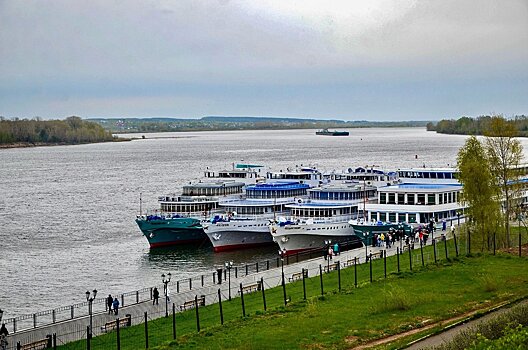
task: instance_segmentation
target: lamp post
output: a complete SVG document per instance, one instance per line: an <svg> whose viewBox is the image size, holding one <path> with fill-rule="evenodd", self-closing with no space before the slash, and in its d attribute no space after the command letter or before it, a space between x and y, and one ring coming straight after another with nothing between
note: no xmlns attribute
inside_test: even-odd
<svg viewBox="0 0 528 350"><path fill-rule="evenodd" d="M93 332L92 333L93 328L92 326L93 324L93 320L92 316L93 312L92 305L93 307L93 302L97 294L97 290L95 288L92 292L88 291L86 291L86 299L88 302L89 315L90 327L89 326L90 330L89 336L91 339Z"/></svg>
<svg viewBox="0 0 528 350"><path fill-rule="evenodd" d="M229 287L228 288L228 293L229 299L231 302L231 283L230 278L231 272L230 274L231 269L233 266L233 262L231 261L223 263L225 267L228 271L228 283Z"/></svg>
<svg viewBox="0 0 528 350"><path fill-rule="evenodd" d="M163 274L161 275L162 279L162 282L164 285L165 302L166 310L165 317L168 317L168 284L170 281L172 276L170 272L167 275Z"/></svg>

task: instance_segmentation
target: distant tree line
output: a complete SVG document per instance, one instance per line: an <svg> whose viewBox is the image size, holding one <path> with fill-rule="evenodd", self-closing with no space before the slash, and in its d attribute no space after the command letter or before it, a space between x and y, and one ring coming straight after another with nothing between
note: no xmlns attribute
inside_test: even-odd
<svg viewBox="0 0 528 350"><path fill-rule="evenodd" d="M200 119L151 118L135 118L113 119L102 118L94 119L90 119L100 124L106 129L115 132L123 133L140 132L174 132L197 131L243 130L267 130L290 129L312 129L335 128L381 127L424 127L426 122L420 121L379 122L361 121L348 121L283 118L243 117L204 117Z"/></svg>
<svg viewBox="0 0 528 350"><path fill-rule="evenodd" d="M111 132L107 131L100 125L94 122L84 121L79 117L72 116L62 120L42 120L38 118L30 119L19 119L17 118L10 120L0 116L0 145L18 144L22 143L33 144L76 144L112 141L116 139Z"/></svg>
<svg viewBox="0 0 528 350"><path fill-rule="evenodd" d="M426 127L428 131L436 131L437 133L450 134L475 135L484 135L486 130L489 130L494 116L481 116L474 118L465 116L456 120L452 119L444 119L436 123L437 124L431 122L427 123ZM528 116L520 115L506 120L507 123L512 125L516 132L516 136L527 137L528 135Z"/></svg>

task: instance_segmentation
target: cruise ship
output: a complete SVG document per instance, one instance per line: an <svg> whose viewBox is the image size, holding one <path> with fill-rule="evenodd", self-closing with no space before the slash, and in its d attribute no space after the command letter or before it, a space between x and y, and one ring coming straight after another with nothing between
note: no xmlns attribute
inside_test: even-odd
<svg viewBox="0 0 528 350"><path fill-rule="evenodd" d="M325 247L329 242L333 244L346 242L350 246L362 247L361 238L356 235L349 221L357 218L360 208L376 198L376 188L357 184L335 183L308 190L310 198L306 200L299 200L295 203L286 206L290 211L290 217L280 217L270 225L270 230L274 240L285 254L293 254L307 250Z"/></svg>
<svg viewBox="0 0 528 350"><path fill-rule="evenodd" d="M245 184L241 182L237 182L231 181L200 182L183 186L182 194L178 196L174 195L159 197L160 209L151 214L141 214L137 216L136 223L148 241L151 248L207 241L207 237L204 232L201 223L209 217L211 213L218 210L218 204L221 198L231 198L242 195Z"/></svg>
<svg viewBox="0 0 528 350"><path fill-rule="evenodd" d="M282 182L259 183L245 187L246 194L245 198L221 201L219 206L223 214L215 214L207 223L203 223L204 230L211 242L215 252L245 248L274 243L268 228L269 221L278 216L286 215L287 211L285 206L294 202L296 198L306 198L309 185L292 181Z"/></svg>

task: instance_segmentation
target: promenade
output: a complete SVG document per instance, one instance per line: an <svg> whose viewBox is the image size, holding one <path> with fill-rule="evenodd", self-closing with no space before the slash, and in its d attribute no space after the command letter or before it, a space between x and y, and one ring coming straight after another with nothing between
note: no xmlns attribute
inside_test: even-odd
<svg viewBox="0 0 528 350"><path fill-rule="evenodd" d="M120 308L117 316L102 309L104 305L105 294L97 299L92 316L92 322L93 336L96 337L101 334L106 323L130 315L132 325L144 323L146 311L149 320L165 316L167 307L168 314L172 314L173 303L176 311L180 313L180 306L186 302L204 296L206 305L217 303L219 288L223 300L229 299L230 294L232 298L239 297L240 283L244 286L254 284L263 279L265 289L281 286L283 268L286 283L289 283L289 278L305 269L310 277L320 275L320 266L324 267L330 264L339 262L341 268L345 268L356 259L358 264L367 262L366 256L374 255L380 256L379 251L386 251L387 256L395 255L401 243L397 242L390 248L369 246L342 252L331 260L326 260L321 256L302 261L296 262L295 255L283 260L269 261L259 267L257 273L255 268L245 274L247 268L238 268L236 275L233 267L229 272L223 273L222 283L218 283L218 277L213 277L206 280L202 277L203 284L182 283L178 280L178 285L173 281L169 282L170 298L166 305L162 286L158 288L160 292L159 305L153 305L150 291L144 289L141 293L121 295L126 304ZM90 322L90 315L81 316L11 333L8 337L9 344L8 349L16 349L17 342L25 344L44 339L49 335L56 334L57 338L57 345L81 339L86 339ZM413 264L419 264L421 259L419 245L417 249L412 250L412 256ZM439 238L441 231L437 231L434 237ZM440 256L442 247L436 246ZM430 239L427 243L432 244ZM433 260L428 256L429 261Z"/></svg>

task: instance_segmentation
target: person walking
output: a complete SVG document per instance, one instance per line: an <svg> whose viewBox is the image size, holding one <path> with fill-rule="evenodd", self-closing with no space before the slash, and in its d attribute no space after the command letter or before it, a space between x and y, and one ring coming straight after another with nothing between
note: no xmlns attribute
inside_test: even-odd
<svg viewBox="0 0 528 350"><path fill-rule="evenodd" d="M2 323L2 325L0 328L0 349L2 350L6 350L8 345L7 339L6 339L9 334L9 333L4 323Z"/></svg>
<svg viewBox="0 0 528 350"><path fill-rule="evenodd" d="M114 298L112 306L113 306L115 316L116 315L118 315L119 303L120 305L118 298L116 298L118 297Z"/></svg>
<svg viewBox="0 0 528 350"><path fill-rule="evenodd" d="M113 298L110 293L106 299L108 310L108 314L111 314L112 312Z"/></svg>
<svg viewBox="0 0 528 350"><path fill-rule="evenodd" d="M159 296L159 292L156 286L153 291L153 305L158 305Z"/></svg>

